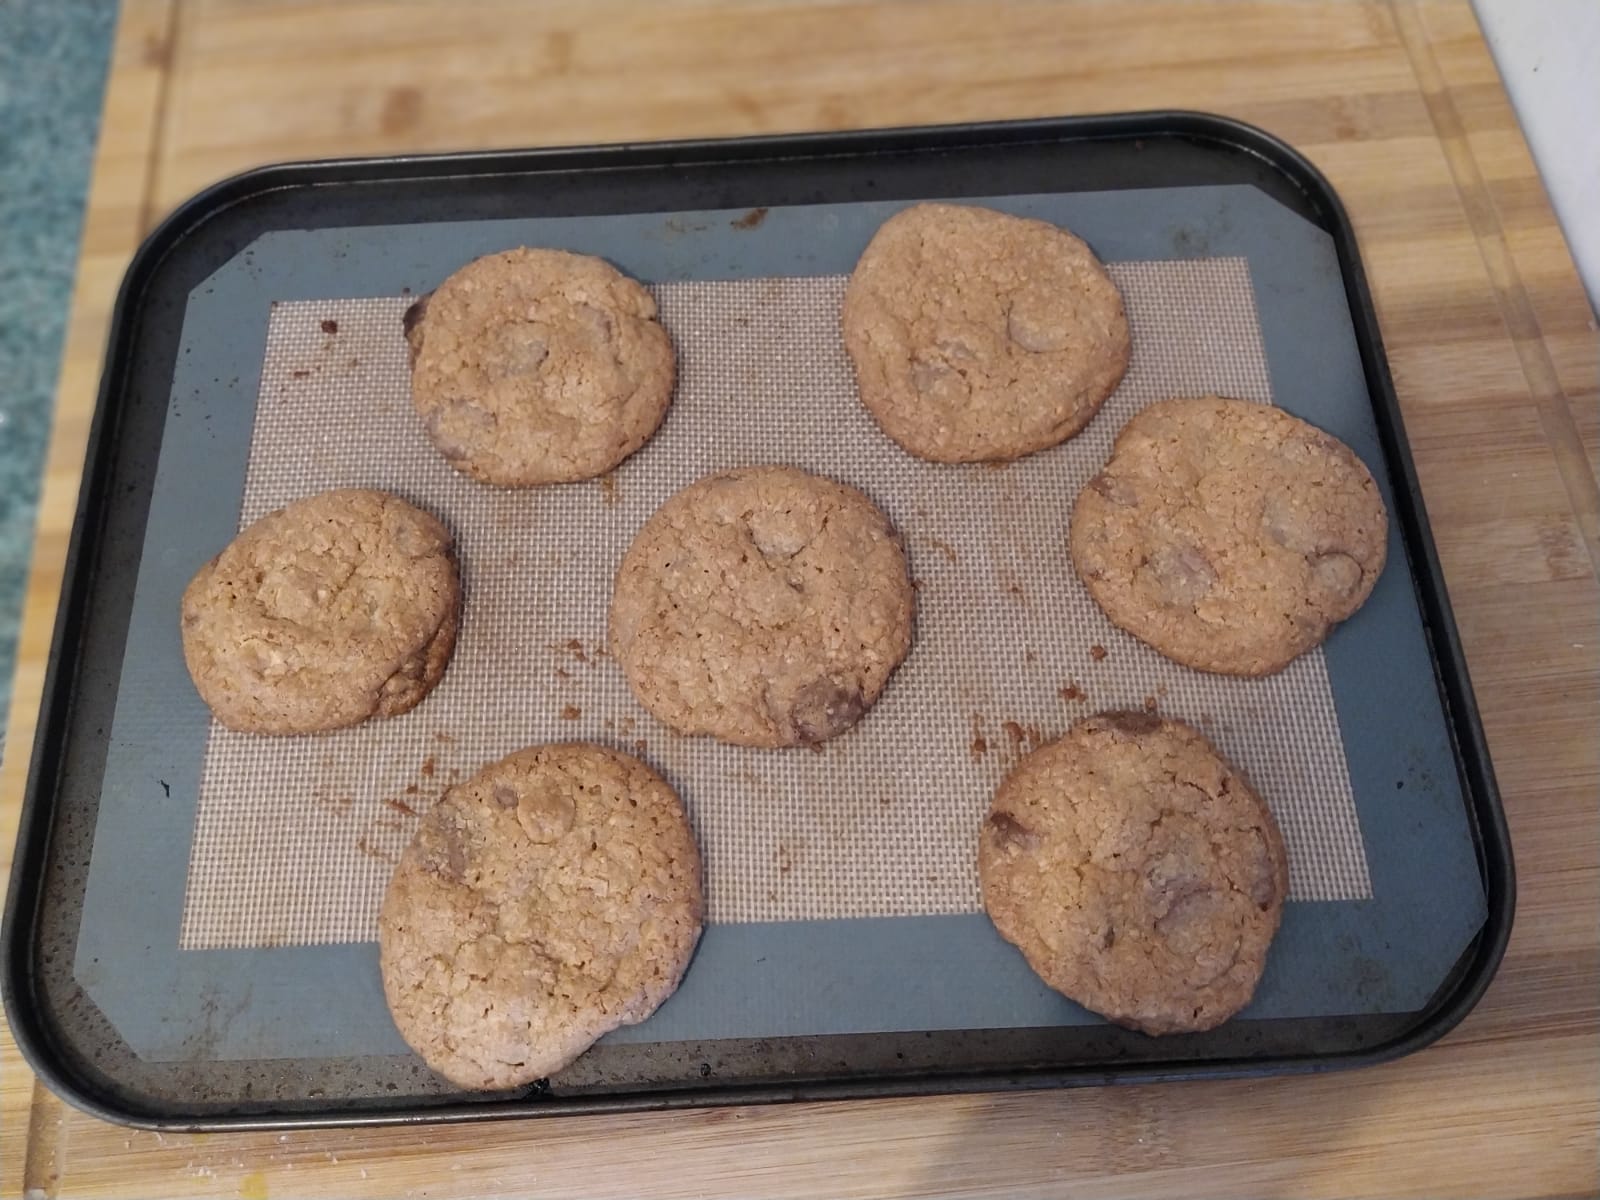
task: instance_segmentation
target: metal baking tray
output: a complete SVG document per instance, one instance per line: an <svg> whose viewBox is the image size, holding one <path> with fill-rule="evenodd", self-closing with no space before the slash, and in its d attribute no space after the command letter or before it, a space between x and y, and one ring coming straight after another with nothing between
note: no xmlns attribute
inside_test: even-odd
<svg viewBox="0 0 1600 1200"><path fill-rule="evenodd" d="M1211 114L1157 113L750 139L303 163L260 168L217 184L180 207L134 257L118 299L85 469L4 918L3 1002L17 1042L39 1077L70 1102L103 1118L150 1128L199 1129L438 1121L1301 1072L1382 1062L1420 1049L1449 1031L1478 1001L1499 963L1513 922L1514 880L1507 830L1349 219L1326 180L1297 152L1264 132ZM867 1008L845 1032L816 1033L791 1013L786 1031L723 1037L722 1032L781 1027L753 1001L727 1030L649 1037L602 1042L571 1072L511 1095L452 1094L407 1054L347 1052L326 1040L315 1053L284 1056L253 1004L315 1026L316 995L284 998L277 985L314 960L326 979L357 979L351 995L330 991L330 1009L376 996L371 946L178 950L173 888L152 875L146 901L121 896L122 921L109 933L85 917L93 869L138 858L182 875L196 801L181 778L131 781L122 715L193 711L183 687L165 695L137 671L141 580L190 575L195 564L160 546L161 455L185 444L227 456L226 414L248 429L264 385L247 374L197 380L183 360L192 346L234 340L260 351L266 325L217 308L209 281L227 264L271 292L271 235L336 232L335 247L387 230L387 294L431 288L439 273L405 251L477 225L613 217L655 222L645 233L671 242L721 213L751 246L807 228L830 246L786 271L795 277L845 269L881 214L918 199L998 199L1027 211L1061 213L1094 244L1110 239L1135 259L1179 261L1240 254L1256 276L1274 393L1305 392L1305 343L1348 343L1348 394L1358 397L1332 422L1364 453L1393 509L1388 605L1417 652L1408 660L1373 622L1353 621L1330 638L1330 672L1341 721L1362 721L1370 735L1344 737L1372 882L1370 899L1292 904L1302 956L1334 961L1348 979L1270 983L1283 997L1208 1033L1151 1039L1038 999L1054 1017L961 1027ZM973 964L925 948L907 991L959 990ZM1320 303L1316 338L1295 339L1274 308ZM201 507L237 519L242 495L190 497ZM1371 690L1399 661L1410 662L1400 697ZM1417 848L1457 840L1454 866ZM117 1007L144 989L143 1026ZM1454 897L1417 917L1416 895ZM314 270L336 278L343 248ZM685 984L678 1011L707 999ZM782 946L783 925L759 928Z"/></svg>

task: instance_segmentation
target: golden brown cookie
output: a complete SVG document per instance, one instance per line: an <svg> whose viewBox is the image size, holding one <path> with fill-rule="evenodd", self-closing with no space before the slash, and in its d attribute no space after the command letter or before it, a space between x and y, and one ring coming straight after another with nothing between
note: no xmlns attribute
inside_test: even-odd
<svg viewBox="0 0 1600 1200"><path fill-rule="evenodd" d="M387 1003L400 1033L432 1069L463 1088L504 1090L559 1072L609 1030L643 1021L677 988L702 930L703 905L700 857L683 806L662 777L632 756L590 745L562 744L525 749L489 765L447 793L425 816L387 887L379 923L380 966Z"/></svg>
<svg viewBox="0 0 1600 1200"><path fill-rule="evenodd" d="M1109 462L1078 496L1071 521L1071 559L1091 594L1112 622L1181 664L1202 670L1248 676L1272 673L1323 641L1332 626L1353 614L1368 597L1386 560L1387 512L1369 470L1344 443L1273 406L1209 396L1160 402L1140 411L1118 435Z"/></svg>
<svg viewBox="0 0 1600 1200"><path fill-rule="evenodd" d="M1046 222L975 207L920 203L895 215L880 228L860 258L847 288L841 326L863 402L889 437L917 457L946 462L1013 459L1057 444L1081 430L1117 386L1128 366L1131 340L1120 293L1087 245L1068 231Z"/></svg>
<svg viewBox="0 0 1600 1200"><path fill-rule="evenodd" d="M250 526L196 574L183 595L181 635L186 663L198 691L220 723L239 731L271 734L311 733L351 726L374 716L391 717L413 708L441 679L455 646L461 596L452 536L437 519L392 494L350 488L322 493L273 511Z"/></svg>
<svg viewBox="0 0 1600 1200"><path fill-rule="evenodd" d="M849 729L876 700L911 646L914 603L904 552L888 518L858 490L790 467L766 466L726 471L702 478L666 501L640 530L619 567L610 612L609 643L639 701L658 719L686 733L707 734L742 746L777 747L819 743Z"/></svg>
<svg viewBox="0 0 1600 1200"><path fill-rule="evenodd" d="M1260 977L1289 883L1282 837L1268 808L1204 738L1189 726L1141 713L1107 713L1078 721L1063 737L1028 754L1001 784L979 834L978 863L984 905L1001 935L1019 948L1032 968L1049 986L1116 1023L1151 1034L1204 1030L1220 1024L1248 1004Z"/></svg>
<svg viewBox="0 0 1600 1200"><path fill-rule="evenodd" d="M457 271L406 313L405 327L412 354L412 396L429 436L451 465L481 481L502 486L526 486L582 480L604 474L648 441L664 418L675 383L676 357L649 291L600 259L556 250L520 248L480 258Z"/></svg>

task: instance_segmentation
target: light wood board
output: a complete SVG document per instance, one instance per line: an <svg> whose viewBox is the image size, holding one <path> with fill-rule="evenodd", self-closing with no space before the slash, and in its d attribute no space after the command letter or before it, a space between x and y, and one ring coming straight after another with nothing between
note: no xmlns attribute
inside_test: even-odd
<svg viewBox="0 0 1600 1200"><path fill-rule="evenodd" d="M709 2L559 4L124 0L59 393L0 793L0 854L11 848L111 299L135 243L172 206L222 174L286 158L896 125L1168 107L1214 110L1257 123L1301 148L1333 179L1356 225L1512 828L1521 884L1517 925L1504 967L1479 1008L1440 1045L1387 1067L1317 1077L358 1132L166 1136L123 1130L72 1112L35 1084L0 1028L0 1191L48 1196L951 1195L1070 1191L1073 1195L1592 1195L1600 1184L1600 584L1596 325L1487 51L1466 3L1247 2L1087 4Z"/></svg>

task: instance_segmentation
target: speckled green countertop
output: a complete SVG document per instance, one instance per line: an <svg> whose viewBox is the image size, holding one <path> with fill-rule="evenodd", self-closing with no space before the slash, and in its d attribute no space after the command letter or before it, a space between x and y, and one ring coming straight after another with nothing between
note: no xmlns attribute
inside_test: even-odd
<svg viewBox="0 0 1600 1200"><path fill-rule="evenodd" d="M74 275L85 200L117 12L116 0L0 0L0 741L10 697L20 609L30 557L40 477Z"/></svg>

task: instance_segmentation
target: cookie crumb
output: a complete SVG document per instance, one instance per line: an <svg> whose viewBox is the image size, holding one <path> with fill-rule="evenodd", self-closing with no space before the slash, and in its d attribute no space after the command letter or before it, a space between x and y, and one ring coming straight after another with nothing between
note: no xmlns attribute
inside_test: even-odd
<svg viewBox="0 0 1600 1200"><path fill-rule="evenodd" d="M410 783L404 790L405 794L410 795L414 795L419 794L420 789L416 783Z"/></svg>
<svg viewBox="0 0 1600 1200"><path fill-rule="evenodd" d="M647 741L642 738L635 740L633 744L635 751L641 754L645 752L647 748Z"/></svg>
<svg viewBox="0 0 1600 1200"><path fill-rule="evenodd" d="M309 369L296 369L291 372L291 378L296 379L303 379L308 378L311 373Z"/></svg>
<svg viewBox="0 0 1600 1200"><path fill-rule="evenodd" d="M560 716L562 720L570 721L579 719L582 714L582 710L577 706L571 704L567 704L561 709Z"/></svg>
<svg viewBox="0 0 1600 1200"><path fill-rule="evenodd" d="M332 319L323 319L321 322L321 329L323 333L330 335L337 334L339 328L336 320Z"/></svg>
<svg viewBox="0 0 1600 1200"><path fill-rule="evenodd" d="M600 477L599 484L603 501L608 506L615 506L618 501L618 492L614 473L608 473Z"/></svg>
<svg viewBox="0 0 1600 1200"><path fill-rule="evenodd" d="M986 753L988 749L988 745L987 741L982 734L977 734L973 737L970 747L970 751L971 755L974 760L980 760Z"/></svg>
<svg viewBox="0 0 1600 1200"><path fill-rule="evenodd" d="M1007 720L1001 724L1014 747L1020 747L1025 739L1025 733L1023 727L1015 721Z"/></svg>
<svg viewBox="0 0 1600 1200"><path fill-rule="evenodd" d="M1146 695L1143 699L1143 706L1146 711L1153 713L1158 709L1158 703L1157 698L1153 695Z"/></svg>
<svg viewBox="0 0 1600 1200"><path fill-rule="evenodd" d="M584 648L583 643L578 639L574 638L568 640L565 644L565 648L572 653L578 662L586 664L589 660Z"/></svg>
<svg viewBox="0 0 1600 1200"><path fill-rule="evenodd" d="M1058 695L1062 700L1072 702L1080 702L1086 699L1085 692L1074 682L1058 689Z"/></svg>
<svg viewBox="0 0 1600 1200"><path fill-rule="evenodd" d="M436 771L436 761L434 755L429 755L423 761L420 768L421 774L425 777L429 778L433 777Z"/></svg>
<svg viewBox="0 0 1600 1200"><path fill-rule="evenodd" d="M383 803L386 806L398 812L411 816L417 816L418 812L402 800L395 798L384 798Z"/></svg>
<svg viewBox="0 0 1600 1200"><path fill-rule="evenodd" d="M1099 644L1093 644L1090 649L1090 656L1096 661L1101 661L1105 659L1108 653L1105 647Z"/></svg>

